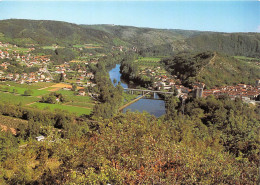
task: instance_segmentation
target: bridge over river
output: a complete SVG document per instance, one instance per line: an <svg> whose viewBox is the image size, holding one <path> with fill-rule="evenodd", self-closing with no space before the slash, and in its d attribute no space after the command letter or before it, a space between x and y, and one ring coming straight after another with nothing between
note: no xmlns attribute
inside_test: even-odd
<svg viewBox="0 0 260 185"><path fill-rule="evenodd" d="M139 89L128 88L124 88L125 91L129 91L131 95L132 94L134 93L132 92L141 92L142 94L143 95L147 93L153 93L156 94L154 93L163 94L172 94L175 92L171 92L157 91L153 90Z"/></svg>

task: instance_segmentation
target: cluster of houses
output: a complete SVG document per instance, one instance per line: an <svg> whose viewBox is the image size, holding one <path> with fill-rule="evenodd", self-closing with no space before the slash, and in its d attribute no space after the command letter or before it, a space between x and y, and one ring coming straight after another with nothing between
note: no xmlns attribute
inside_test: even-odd
<svg viewBox="0 0 260 185"><path fill-rule="evenodd" d="M239 98L245 101L248 101L256 99L260 94L260 80L257 80L256 86L249 85L243 84L239 84L235 86L225 86L220 88L216 88L208 90L204 90L203 92L203 96L205 97L211 95L217 96L225 94L229 95L231 98L232 99Z"/></svg>
<svg viewBox="0 0 260 185"><path fill-rule="evenodd" d="M10 81L14 81L21 84L28 83L48 82L51 82L51 78L45 75L47 74L44 73L39 71L37 72L32 72L28 74L26 73L19 74L17 73L14 74L10 73L5 74L7 75L2 75L5 73L1 71L0 72L0 80L2 81L6 81L6 80Z"/></svg>
<svg viewBox="0 0 260 185"><path fill-rule="evenodd" d="M43 67L45 66L50 62L50 58L47 56L35 56L30 53L30 51L36 50L33 47L23 51L24 52L20 52L18 46L7 43L4 43L0 42L0 57L1 59L5 59L14 60L22 63L28 67L36 67L34 66L40 67L38 71L36 72L17 74L19 73L8 73L4 70L7 70L11 63L7 60L1 63L0 65L3 70L4 71L0 71L0 80L3 81L8 80L23 84L24 83L50 82L51 78L50 77L46 75L47 70Z"/></svg>
<svg viewBox="0 0 260 185"><path fill-rule="evenodd" d="M193 83L193 85L192 89L190 89L181 85L174 85L178 92L178 96L180 96L184 98L184 99L188 97L188 95L191 95L196 98L199 97L206 97L212 95L213 95L217 97L223 95L227 95L232 99L238 98L243 100L245 102L254 104L258 102L256 101L255 101L260 94L260 80L257 80L255 86L243 84L239 84L234 86L226 86L210 89L205 89L205 84L203 83L197 82Z"/></svg>
<svg viewBox="0 0 260 185"><path fill-rule="evenodd" d="M171 89L173 85L175 85L176 80L174 80L174 77L170 75L164 74L162 74L161 69L161 67L157 67L152 69L151 68L147 68L138 73L140 74L138 75L150 77L154 78L154 82L155 81L152 88L155 89L159 90L163 89L168 90L166 89Z"/></svg>
<svg viewBox="0 0 260 185"><path fill-rule="evenodd" d="M15 45L13 45L8 43L4 43L0 42L0 58L3 59L13 59L25 61L27 60L25 59L29 60L30 54L26 55L20 55L20 53L17 46ZM31 51L35 50L35 48L27 48L29 49L22 52L25 53L29 53Z"/></svg>
<svg viewBox="0 0 260 185"><path fill-rule="evenodd" d="M82 83L82 81L87 79L91 80L94 79L94 74L92 72L88 72L86 68L79 68L76 70L72 70L70 67L69 63L65 62L65 63L55 67L55 73L58 74L62 74L65 79L67 75L66 73L72 72L76 72L78 73L77 80L78 83Z"/></svg>

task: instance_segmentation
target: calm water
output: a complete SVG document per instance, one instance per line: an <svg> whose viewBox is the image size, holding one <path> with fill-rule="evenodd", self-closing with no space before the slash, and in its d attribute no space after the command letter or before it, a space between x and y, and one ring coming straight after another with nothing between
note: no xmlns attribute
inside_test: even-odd
<svg viewBox="0 0 260 185"><path fill-rule="evenodd" d="M121 81L121 86L124 88L128 88L128 86L126 82L125 82L121 79L120 66L119 64L116 64L116 67L113 68L109 71L109 75L112 82L113 84L114 79L116 80L116 84L113 85L117 85L119 81L120 83Z"/></svg>
<svg viewBox="0 0 260 185"><path fill-rule="evenodd" d="M135 112L133 111L137 111L141 112L145 111L156 116L157 117L159 117L165 114L165 102L163 100L153 99L140 99L140 100L132 104L124 109L123 110L124 113L129 110L130 111Z"/></svg>
<svg viewBox="0 0 260 185"><path fill-rule="evenodd" d="M165 114L165 102L162 100L158 99L159 98L157 94L155 97L156 99L148 99L144 98L132 104L124 109L123 110L124 114L128 110L133 112L136 111L142 112L145 111L156 116L157 117L159 117ZM120 66L118 63L116 66L109 71L110 78L113 84L113 80L116 79L117 81L117 83L113 85L115 85L120 81L122 86L125 88L129 87L128 86L126 82L122 81L120 71Z"/></svg>

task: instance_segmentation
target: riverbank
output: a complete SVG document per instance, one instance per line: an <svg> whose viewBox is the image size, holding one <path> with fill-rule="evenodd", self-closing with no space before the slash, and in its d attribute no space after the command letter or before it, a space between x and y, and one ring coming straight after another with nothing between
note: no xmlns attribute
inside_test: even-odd
<svg viewBox="0 0 260 185"><path fill-rule="evenodd" d="M119 108L119 111L121 111L125 108L134 103L143 98L148 94L149 94L149 92L133 100Z"/></svg>
<svg viewBox="0 0 260 185"><path fill-rule="evenodd" d="M124 113L129 110L130 111L134 112L135 111L143 112L144 111L149 113L157 117L159 117L165 114L165 104L164 100L158 99L148 99L143 96L136 98L138 96L137 94L133 95L125 93L123 93L123 95L125 99L124 105L118 109ZM110 69L109 74L111 81L115 86L120 82L121 84L124 88L128 88L129 86L129 84L121 79L120 66L120 64L116 64L116 66L114 68ZM114 83L112 82L116 82L117 83Z"/></svg>

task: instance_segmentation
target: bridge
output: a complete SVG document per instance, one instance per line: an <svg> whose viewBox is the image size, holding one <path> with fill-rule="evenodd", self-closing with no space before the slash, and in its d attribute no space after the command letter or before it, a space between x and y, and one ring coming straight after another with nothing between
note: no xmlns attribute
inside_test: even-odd
<svg viewBox="0 0 260 185"><path fill-rule="evenodd" d="M124 88L125 91L129 91L131 95L132 94L135 92L141 92L142 96L143 95L147 93L152 93L154 97L156 93L161 94L172 94L175 92L168 92L158 91L152 90L138 89L128 88Z"/></svg>

